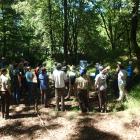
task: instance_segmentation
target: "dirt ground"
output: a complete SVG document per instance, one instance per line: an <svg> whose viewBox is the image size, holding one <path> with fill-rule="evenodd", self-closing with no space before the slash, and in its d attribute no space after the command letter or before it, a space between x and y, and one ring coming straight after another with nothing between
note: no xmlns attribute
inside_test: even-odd
<svg viewBox="0 0 140 140"><path fill-rule="evenodd" d="M113 112L107 113L97 113L91 112L87 114L81 114L80 111L76 111L72 110L63 112L56 112L53 106L50 108L44 108L43 106L39 106L39 111L38 113L35 111L33 106L28 107L23 104L17 105L12 105L10 108L10 119L6 120L0 118L0 140L140 140L140 110L123 111L112 113Z"/></svg>

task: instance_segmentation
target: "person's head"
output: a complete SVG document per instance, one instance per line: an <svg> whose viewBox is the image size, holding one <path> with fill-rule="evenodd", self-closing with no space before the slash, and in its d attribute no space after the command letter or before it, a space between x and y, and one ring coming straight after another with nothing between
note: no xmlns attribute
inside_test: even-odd
<svg viewBox="0 0 140 140"><path fill-rule="evenodd" d="M1 60L5 60L5 57L2 57Z"/></svg>
<svg viewBox="0 0 140 140"><path fill-rule="evenodd" d="M100 73L103 69L103 66L100 65L99 67L99 71Z"/></svg>
<svg viewBox="0 0 140 140"><path fill-rule="evenodd" d="M28 66L26 67L27 71L30 71L32 69L30 68L32 67Z"/></svg>
<svg viewBox="0 0 140 140"><path fill-rule="evenodd" d="M73 64L70 68L71 71L75 71L75 66Z"/></svg>
<svg viewBox="0 0 140 140"><path fill-rule="evenodd" d="M1 70L1 74L6 75L7 73L7 69L6 68L2 68Z"/></svg>
<svg viewBox="0 0 140 140"><path fill-rule="evenodd" d="M14 63L13 67L14 65L14 68L16 68L18 67L18 63Z"/></svg>
<svg viewBox="0 0 140 140"><path fill-rule="evenodd" d="M67 64L65 60L63 62L63 66L66 66Z"/></svg>
<svg viewBox="0 0 140 140"><path fill-rule="evenodd" d="M55 67L57 67L57 62L54 62Z"/></svg>
<svg viewBox="0 0 140 140"><path fill-rule="evenodd" d="M46 74L46 68L43 67L41 70L43 75L45 72Z"/></svg>
<svg viewBox="0 0 140 140"><path fill-rule="evenodd" d="M81 69L80 72L80 76L82 76L86 75L87 70L85 69Z"/></svg>
<svg viewBox="0 0 140 140"><path fill-rule="evenodd" d="M129 61L129 65L132 65L132 61Z"/></svg>
<svg viewBox="0 0 140 140"><path fill-rule="evenodd" d="M105 74L110 70L110 66L106 66L108 67L105 67L102 71L103 74Z"/></svg>
<svg viewBox="0 0 140 140"><path fill-rule="evenodd" d="M119 69L124 69L124 65L123 67L122 63L118 64L117 65L118 69L121 70Z"/></svg>
<svg viewBox="0 0 140 140"><path fill-rule="evenodd" d="M61 70L62 66L62 64L61 63L57 63L56 69L59 70Z"/></svg>

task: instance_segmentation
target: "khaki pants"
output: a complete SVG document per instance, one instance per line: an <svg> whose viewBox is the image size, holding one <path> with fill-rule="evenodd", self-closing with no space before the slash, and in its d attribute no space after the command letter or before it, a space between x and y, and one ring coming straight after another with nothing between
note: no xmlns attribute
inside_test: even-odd
<svg viewBox="0 0 140 140"><path fill-rule="evenodd" d="M119 96L118 101L122 101L123 100L126 95L127 97L126 89L126 85L124 84L120 85L118 85L119 89Z"/></svg>
<svg viewBox="0 0 140 140"><path fill-rule="evenodd" d="M55 88L55 92L56 104L56 110L60 110L59 104L60 98L61 100L61 111L64 111L65 110L64 99L65 92L65 88Z"/></svg>
<svg viewBox="0 0 140 140"><path fill-rule="evenodd" d="M81 89L79 89L78 93L77 93L79 105L82 112L86 112L89 111L89 104L88 91L83 89L79 90Z"/></svg>

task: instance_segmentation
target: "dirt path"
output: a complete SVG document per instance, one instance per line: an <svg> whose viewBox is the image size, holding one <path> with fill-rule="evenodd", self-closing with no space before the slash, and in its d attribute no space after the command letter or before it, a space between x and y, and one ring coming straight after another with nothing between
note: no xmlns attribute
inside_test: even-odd
<svg viewBox="0 0 140 140"><path fill-rule="evenodd" d="M126 111L114 113L90 113L85 115L79 114L81 113L77 111L55 112L53 108L49 109L47 109L42 107L41 106L39 111L40 115L36 114L33 108L33 107L28 108L22 104L19 106L12 106L11 111L15 113L11 114L11 118L9 120L5 120L0 118L0 140L140 140L140 110L134 111L135 112L130 111Z"/></svg>

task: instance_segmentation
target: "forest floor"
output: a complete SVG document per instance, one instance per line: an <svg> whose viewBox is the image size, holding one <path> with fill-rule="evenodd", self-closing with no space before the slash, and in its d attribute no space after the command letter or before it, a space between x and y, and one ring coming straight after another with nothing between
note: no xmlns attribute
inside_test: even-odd
<svg viewBox="0 0 140 140"><path fill-rule="evenodd" d="M0 118L0 140L140 140L140 110L128 110L116 112L101 113L93 111L86 114L81 114L80 111L74 110L74 106L78 106L76 102L73 102L73 109L68 110L64 112L56 112L52 101L52 107L48 108L44 108L43 106L39 106L39 111L38 113L35 111L33 106L28 107L23 104L17 105L12 105L10 108L10 119L7 120ZM66 107L70 106L70 102L66 100Z"/></svg>

